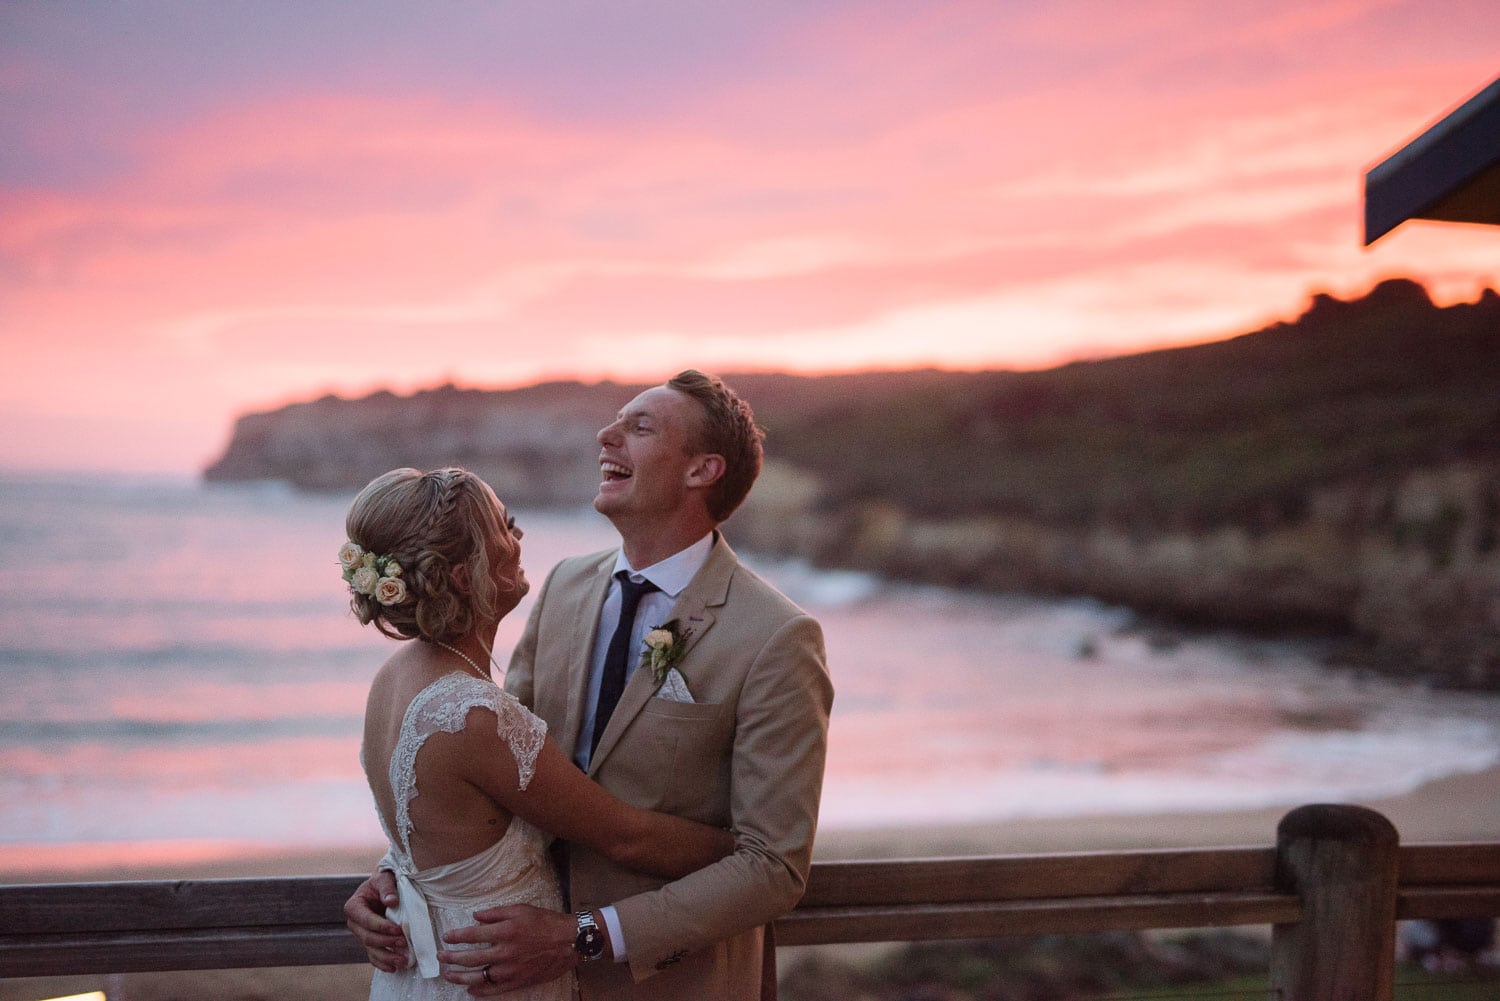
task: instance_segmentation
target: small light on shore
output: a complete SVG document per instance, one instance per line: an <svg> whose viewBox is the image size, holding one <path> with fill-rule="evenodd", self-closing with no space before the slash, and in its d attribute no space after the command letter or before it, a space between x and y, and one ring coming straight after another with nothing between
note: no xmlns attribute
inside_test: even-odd
<svg viewBox="0 0 1500 1001"><path fill-rule="evenodd" d="M42 1001L107 1001L107 995L102 991L93 991L90 992L47 999L42 999Z"/></svg>

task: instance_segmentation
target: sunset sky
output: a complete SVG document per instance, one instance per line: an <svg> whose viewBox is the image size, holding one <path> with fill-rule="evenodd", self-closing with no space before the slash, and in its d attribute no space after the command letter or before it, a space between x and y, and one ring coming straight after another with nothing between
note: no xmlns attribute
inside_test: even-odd
<svg viewBox="0 0 1500 1001"><path fill-rule="evenodd" d="M198 470L225 447L235 415L329 392L408 391L446 382L501 388L556 377L658 379L679 369L832 371L876 367L1026 368L1228 336L1299 314L1314 291L1353 298L1393 274L1420 279L1440 303L1469 300L1500 281L1500 228L1409 222L1368 249L1361 246L1362 174L1500 74L1500 5L1491 0L993 0L972 3L832 0L391 3L13 0L0 8L0 468Z"/></svg>

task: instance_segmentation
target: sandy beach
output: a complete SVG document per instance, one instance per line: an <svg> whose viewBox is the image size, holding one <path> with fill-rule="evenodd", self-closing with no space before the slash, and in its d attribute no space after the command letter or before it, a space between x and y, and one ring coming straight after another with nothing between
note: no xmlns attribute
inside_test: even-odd
<svg viewBox="0 0 1500 1001"><path fill-rule="evenodd" d="M1257 810L1219 813L1187 813L1024 820L966 826L859 831L820 831L817 849L818 858L895 858L1233 846L1275 844L1277 823L1290 809L1280 807ZM1400 797L1360 803L1390 818L1404 843L1484 841L1500 841L1500 766L1476 773L1453 776L1432 782Z"/></svg>
<svg viewBox="0 0 1500 1001"><path fill-rule="evenodd" d="M1277 823L1288 810L1276 808L1233 813L1112 816L1020 821L957 827L820 832L816 855L818 860L1018 854L1274 844ZM369 977L365 967L328 967L99 975L0 981L0 1001L33 1001L102 989L111 1001L255 1001L286 998L356 1001L367 996ZM1500 841L1500 771L1499 767L1477 773L1444 778L1397 798L1363 803L1390 818L1404 843ZM39 871L0 866L0 880L9 883L334 874L366 873L383 851L372 845L369 849L237 857L171 864L161 862L70 871L54 867ZM795 960L798 950L786 949L782 967Z"/></svg>

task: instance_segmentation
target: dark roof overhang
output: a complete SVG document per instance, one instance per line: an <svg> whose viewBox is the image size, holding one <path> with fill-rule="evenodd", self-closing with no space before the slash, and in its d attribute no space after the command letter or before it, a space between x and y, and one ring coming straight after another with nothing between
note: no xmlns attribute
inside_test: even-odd
<svg viewBox="0 0 1500 1001"><path fill-rule="evenodd" d="M1500 225L1500 79L1497 79L1365 174L1365 220L1364 245L1368 245L1409 219Z"/></svg>

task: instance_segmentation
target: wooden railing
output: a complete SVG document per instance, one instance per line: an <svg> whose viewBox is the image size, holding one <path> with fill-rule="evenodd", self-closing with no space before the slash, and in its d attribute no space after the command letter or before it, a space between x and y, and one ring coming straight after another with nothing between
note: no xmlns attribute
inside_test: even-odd
<svg viewBox="0 0 1500 1001"><path fill-rule="evenodd" d="M1397 919L1500 915L1500 843L1399 845L1394 828L1378 813L1357 807L1316 805L1295 809L1280 822L1274 847L817 863L798 909L777 922L777 944L789 945L1019 936L1069 932L1272 925L1271 987L1286 1001L1391 998L1394 963L1394 932ZM0 886L0 979L71 974L361 963L365 956L343 924L341 906L363 876Z"/></svg>

